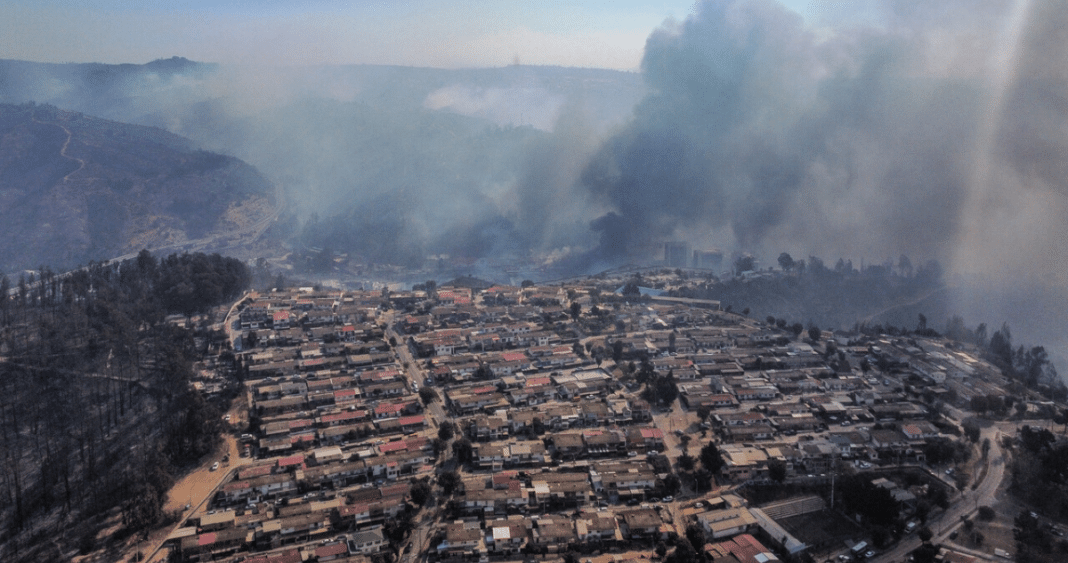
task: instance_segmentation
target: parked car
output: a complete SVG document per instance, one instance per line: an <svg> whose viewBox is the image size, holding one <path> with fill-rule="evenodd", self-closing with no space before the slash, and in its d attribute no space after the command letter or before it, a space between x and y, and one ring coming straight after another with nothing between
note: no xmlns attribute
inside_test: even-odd
<svg viewBox="0 0 1068 563"><path fill-rule="evenodd" d="M216 462L211 466L210 471L216 471L219 467L220 466L219 462Z"/></svg>

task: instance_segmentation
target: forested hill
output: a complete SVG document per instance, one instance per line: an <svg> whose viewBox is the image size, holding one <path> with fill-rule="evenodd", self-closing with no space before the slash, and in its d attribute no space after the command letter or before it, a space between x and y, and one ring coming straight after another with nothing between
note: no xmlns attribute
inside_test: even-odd
<svg viewBox="0 0 1068 563"><path fill-rule="evenodd" d="M273 187L252 167L235 158L196 149L190 141L157 128L123 124L33 103L20 105L0 105L0 271L39 267L42 263L62 268L109 258L147 247L154 248L242 228L274 211Z"/></svg>
<svg viewBox="0 0 1068 563"><path fill-rule="evenodd" d="M43 277L12 282L0 276L0 495L0 561L66 561L99 548L97 535L105 525L119 524L121 530L103 538L110 542L160 523L165 517L161 510L176 473L216 447L221 428L220 413L240 385L226 365L219 368L225 390L219 403L208 402L192 389L193 363L208 347L225 345L225 335L212 332L205 321L196 330L165 322L167 314L207 312L239 296L248 285L249 271L240 261L215 255L193 254L174 255L158 261L146 251L136 258L112 265L96 264L60 277L45 270Z"/></svg>

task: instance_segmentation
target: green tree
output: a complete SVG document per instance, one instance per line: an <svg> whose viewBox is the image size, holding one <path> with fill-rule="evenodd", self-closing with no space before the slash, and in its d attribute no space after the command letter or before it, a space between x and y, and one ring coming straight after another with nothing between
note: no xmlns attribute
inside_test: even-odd
<svg viewBox="0 0 1068 563"><path fill-rule="evenodd" d="M422 387L419 391L419 396L424 405L428 405L433 402L441 399L437 392L433 389L429 387Z"/></svg>
<svg viewBox="0 0 1068 563"><path fill-rule="evenodd" d="M783 271L789 271L793 269L795 265L794 259L788 253L784 252L778 256L778 262Z"/></svg>
<svg viewBox="0 0 1068 563"><path fill-rule="evenodd" d="M442 440L446 442L450 440L454 437L456 433L456 429L455 424L450 421L445 421L438 427L438 437Z"/></svg>
<svg viewBox="0 0 1068 563"><path fill-rule="evenodd" d="M698 560L698 555L692 544L688 541L682 541L676 543L675 549L669 557L664 561L667 563L696 563Z"/></svg>
<svg viewBox="0 0 1068 563"><path fill-rule="evenodd" d="M455 441L452 444L453 453L459 463L470 463L473 456L473 446L469 439L465 437Z"/></svg>
<svg viewBox="0 0 1068 563"><path fill-rule="evenodd" d="M753 256L747 254L738 257L735 261L734 266L736 275L740 275L744 272L754 270L756 266L756 262Z"/></svg>
<svg viewBox="0 0 1068 563"><path fill-rule="evenodd" d="M724 464L722 457L714 441L711 441L702 448L700 454L700 459L703 467L710 473L714 475L718 473Z"/></svg>
<svg viewBox="0 0 1068 563"><path fill-rule="evenodd" d="M450 471L440 475L438 479L438 484L442 487L443 493L447 496L452 496L459 487L462 481L459 474L455 471Z"/></svg>
<svg viewBox="0 0 1068 563"><path fill-rule="evenodd" d="M685 534L686 538L698 553L703 552L704 546L707 542L707 537L703 526L695 522L692 522L686 526Z"/></svg>
<svg viewBox="0 0 1068 563"><path fill-rule="evenodd" d="M692 471L695 466L695 458L686 453L684 453L677 458L677 464L680 469L684 471Z"/></svg>
<svg viewBox="0 0 1068 563"><path fill-rule="evenodd" d="M922 543L926 543L930 541L933 537L933 533L929 527L925 526L918 531L918 536Z"/></svg>
<svg viewBox="0 0 1068 563"><path fill-rule="evenodd" d="M781 483L785 481L787 474L787 468L786 464L783 460L775 459L769 460L768 468L769 478L774 481Z"/></svg>
<svg viewBox="0 0 1068 563"><path fill-rule="evenodd" d="M669 495L676 495L681 489L681 481L677 474L673 473L669 473L663 480L663 490Z"/></svg>
<svg viewBox="0 0 1068 563"><path fill-rule="evenodd" d="M409 494L412 501L416 505L421 507L426 505L430 500L432 496L432 490L426 478L413 480L409 490Z"/></svg>

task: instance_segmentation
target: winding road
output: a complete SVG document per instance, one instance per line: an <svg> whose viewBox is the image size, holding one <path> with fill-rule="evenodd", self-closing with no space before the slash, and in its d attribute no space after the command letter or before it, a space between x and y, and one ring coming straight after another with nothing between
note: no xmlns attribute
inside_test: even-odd
<svg viewBox="0 0 1068 563"><path fill-rule="evenodd" d="M1002 425L992 424L981 431L980 443L984 439L990 439L990 448L986 460L986 473L981 483L974 489L969 489L962 493L944 513L929 520L927 525L934 534L931 543L943 543L949 539L949 535L962 523L962 517L973 517L980 506L997 504L995 494L1005 475L1007 461L999 442ZM909 553L918 548L922 543L914 532L888 551L878 555L870 560L876 563L895 563L906 561ZM969 550L969 554L991 561L1003 561L992 556L981 552L974 552ZM1015 428L1015 423L1006 423L1011 425Z"/></svg>

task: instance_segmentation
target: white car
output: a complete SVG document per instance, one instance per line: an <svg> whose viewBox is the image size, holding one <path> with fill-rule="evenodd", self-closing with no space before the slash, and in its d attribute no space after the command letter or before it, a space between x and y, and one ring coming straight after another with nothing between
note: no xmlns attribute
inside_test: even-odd
<svg viewBox="0 0 1068 563"><path fill-rule="evenodd" d="M219 462L216 462L211 466L210 471L216 471L219 467Z"/></svg>

